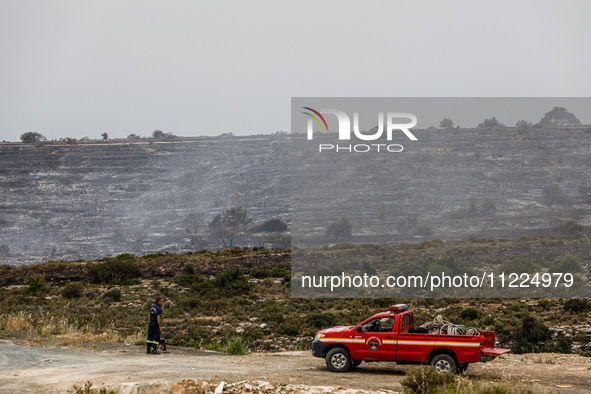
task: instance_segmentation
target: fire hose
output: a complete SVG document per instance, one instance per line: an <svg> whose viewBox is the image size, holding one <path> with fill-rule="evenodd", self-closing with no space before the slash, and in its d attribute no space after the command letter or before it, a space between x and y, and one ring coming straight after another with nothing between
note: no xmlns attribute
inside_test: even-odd
<svg viewBox="0 0 591 394"><path fill-rule="evenodd" d="M457 324L452 323L441 315L437 315L432 321L419 326L427 330L429 334L459 335L478 335L478 329L471 327L467 327L463 325Z"/></svg>

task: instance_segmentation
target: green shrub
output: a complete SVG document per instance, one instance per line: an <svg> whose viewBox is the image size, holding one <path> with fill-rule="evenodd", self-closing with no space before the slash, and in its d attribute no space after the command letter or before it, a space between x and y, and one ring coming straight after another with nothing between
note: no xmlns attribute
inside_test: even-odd
<svg viewBox="0 0 591 394"><path fill-rule="evenodd" d="M20 138L23 143L34 143L43 140L45 140L45 136L39 133L35 132L28 132L21 134Z"/></svg>
<svg viewBox="0 0 591 394"><path fill-rule="evenodd" d="M516 342L512 349L514 353L518 354L541 351L539 344L551 339L551 333L542 320L535 317L526 312L523 312L521 320L521 326L515 333Z"/></svg>
<svg viewBox="0 0 591 394"><path fill-rule="evenodd" d="M128 286L137 285L142 284L141 280L140 280L136 278L131 278L133 279L126 279L121 282L121 285Z"/></svg>
<svg viewBox="0 0 591 394"><path fill-rule="evenodd" d="M249 274L251 277L259 279L264 279L269 277L271 275L270 274L269 270L265 269L254 269L256 270L252 270Z"/></svg>
<svg viewBox="0 0 591 394"><path fill-rule="evenodd" d="M484 389L481 394L508 394L511 392L505 387L497 385L493 385Z"/></svg>
<svg viewBox="0 0 591 394"><path fill-rule="evenodd" d="M122 297L122 294L120 289L112 289L108 291L102 296L105 300L113 302L120 302Z"/></svg>
<svg viewBox="0 0 591 394"><path fill-rule="evenodd" d="M79 282L69 282L63 288L61 293L64 298L72 299L73 298L77 298L81 297L84 289L84 286Z"/></svg>
<svg viewBox="0 0 591 394"><path fill-rule="evenodd" d="M374 275L378 272L377 271L375 267L374 262L368 259L362 259L361 262L361 270L362 272L367 274L368 275Z"/></svg>
<svg viewBox="0 0 591 394"><path fill-rule="evenodd" d="M215 339L209 341L205 341L202 345L203 349L208 350L219 352L223 352L224 348L222 344L219 340Z"/></svg>
<svg viewBox="0 0 591 394"><path fill-rule="evenodd" d="M213 284L216 288L224 290L225 295L242 295L247 294L252 290L252 285L249 283L242 270L236 268L234 269L226 269L220 272L216 277L213 282Z"/></svg>
<svg viewBox="0 0 591 394"><path fill-rule="evenodd" d="M299 321L296 320L298 319L291 318L280 325L278 331L280 334L290 336L298 336L300 333L301 325Z"/></svg>
<svg viewBox="0 0 591 394"><path fill-rule="evenodd" d="M569 273L575 273L582 272L583 270L577 256L568 254L562 256L553 262L550 266L550 272Z"/></svg>
<svg viewBox="0 0 591 394"><path fill-rule="evenodd" d="M591 303L586 299L582 299L572 298L574 299L569 299L565 301L563 305L563 309L567 312L577 314L586 312L591 310Z"/></svg>
<svg viewBox="0 0 591 394"><path fill-rule="evenodd" d="M242 247L238 246L235 246L230 249L230 254L235 255L241 255L245 253L246 252Z"/></svg>
<svg viewBox="0 0 591 394"><path fill-rule="evenodd" d="M263 315L263 321L271 325L276 326L280 325L281 324L285 321L285 318L282 311L274 311L272 312L268 312Z"/></svg>
<svg viewBox="0 0 591 394"><path fill-rule="evenodd" d="M308 324L312 327L317 329L328 328L334 326L336 322L336 316L331 313L310 313L308 316Z"/></svg>
<svg viewBox="0 0 591 394"><path fill-rule="evenodd" d="M151 287L155 290L159 290L161 286L161 282L158 280L153 280L151 283Z"/></svg>
<svg viewBox="0 0 591 394"><path fill-rule="evenodd" d="M288 285L288 287L291 287L291 273L287 273L282 279L282 284L284 285Z"/></svg>
<svg viewBox="0 0 591 394"><path fill-rule="evenodd" d="M554 345L554 349L551 349L559 353L564 353L568 354L572 352L572 340L566 337L564 333L560 333L558 336Z"/></svg>
<svg viewBox="0 0 591 394"><path fill-rule="evenodd" d="M120 283L127 279L133 279L139 277L140 273L139 267L136 261L136 257L130 254L123 254L113 258L108 258L103 261L91 266L89 270L91 280L95 283Z"/></svg>
<svg viewBox="0 0 591 394"><path fill-rule="evenodd" d="M473 308L466 308L462 310L460 314L460 317L465 320L473 320L477 318L478 318L479 314L478 310L477 310Z"/></svg>
<svg viewBox="0 0 591 394"><path fill-rule="evenodd" d="M205 278L202 277L195 273L185 272L185 270L182 271L184 272L174 277L173 281L181 286L186 287L191 287L196 283L203 281Z"/></svg>
<svg viewBox="0 0 591 394"><path fill-rule="evenodd" d="M283 278L287 275L291 275L291 271L290 270L280 269L274 269L269 275L270 277L277 278Z"/></svg>
<svg viewBox="0 0 591 394"><path fill-rule="evenodd" d="M183 268L182 273L185 275L195 275L196 273L195 265L192 263L187 263Z"/></svg>
<svg viewBox="0 0 591 394"><path fill-rule="evenodd" d="M194 297L189 297L191 298L186 298L184 299L179 303L182 308L188 311L195 309L196 307L200 305L202 301L200 298Z"/></svg>
<svg viewBox="0 0 591 394"><path fill-rule="evenodd" d="M208 288L209 289L213 287L212 281L204 277L200 276L196 276L196 277L190 287L193 292L201 294L205 292Z"/></svg>
<svg viewBox="0 0 591 394"><path fill-rule="evenodd" d="M404 388L403 392L406 393L429 394L441 391L443 391L456 381L456 376L448 373L443 373L439 374L432 368L428 366L422 367L411 370L401 382L401 384Z"/></svg>
<svg viewBox="0 0 591 394"><path fill-rule="evenodd" d="M27 292L31 293L36 294L44 292L46 289L46 281L44 276L39 274L33 274L26 277L26 283L28 286Z"/></svg>
<svg viewBox="0 0 591 394"><path fill-rule="evenodd" d="M248 345L244 339L240 337L233 337L229 339L226 349L225 348L226 353L233 355L243 355L247 353L248 353Z"/></svg>

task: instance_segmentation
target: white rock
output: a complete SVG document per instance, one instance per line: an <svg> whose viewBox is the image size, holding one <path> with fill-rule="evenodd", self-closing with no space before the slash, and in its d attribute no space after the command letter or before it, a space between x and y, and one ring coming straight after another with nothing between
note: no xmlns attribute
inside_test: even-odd
<svg viewBox="0 0 591 394"><path fill-rule="evenodd" d="M223 380L216 388L214 392L214 394L221 394L223 392L225 383Z"/></svg>
<svg viewBox="0 0 591 394"><path fill-rule="evenodd" d="M119 393L122 394L153 394L168 393L170 389L170 385L166 382L133 382L129 383L121 383Z"/></svg>

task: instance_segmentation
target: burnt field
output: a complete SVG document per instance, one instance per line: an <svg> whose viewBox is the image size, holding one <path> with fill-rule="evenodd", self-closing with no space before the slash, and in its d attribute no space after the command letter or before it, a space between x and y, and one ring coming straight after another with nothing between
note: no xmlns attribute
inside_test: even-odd
<svg viewBox="0 0 591 394"><path fill-rule="evenodd" d="M219 240L211 237L208 225L213 216L227 208L240 206L245 208L254 226L276 217L291 225L290 204L290 140L286 134L264 136L196 138L165 142L143 139L136 141L90 141L73 144L50 142L36 144L0 143L0 263L18 265L54 260L92 259L124 253L143 254L162 252L176 253L221 247ZM337 174L324 171L330 164L325 158L304 158L307 164L318 169L317 174L329 177L346 199L326 201L318 193L299 219L298 228L306 235L297 239L299 245L316 246L337 241L323 239L326 226L344 215L352 222L352 234L346 241L363 242L418 242L431 239L512 238L542 234L571 218L584 226L591 226L591 165L588 126L570 128L517 130L513 128L486 129L417 130L420 144L406 147L404 152L361 162L358 168L342 168ZM384 199L365 210L353 205L370 191L346 182L349 178L378 167ZM261 244L261 235L246 230L240 234L239 246L251 246Z"/></svg>

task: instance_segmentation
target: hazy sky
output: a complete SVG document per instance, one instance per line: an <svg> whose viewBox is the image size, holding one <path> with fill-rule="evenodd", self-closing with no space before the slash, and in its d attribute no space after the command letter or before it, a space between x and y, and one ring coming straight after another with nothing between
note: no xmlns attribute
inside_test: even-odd
<svg viewBox="0 0 591 394"><path fill-rule="evenodd" d="M591 24L587 21L591 11L590 1L438 1L180 1L58 1L0 0L0 140L16 141L24 131L38 131L51 139L65 137L99 138L104 131L111 137L124 137L131 133L147 136L157 129L183 136L214 135L230 131L239 134L267 133L290 128L290 97L295 96L591 96Z"/></svg>

